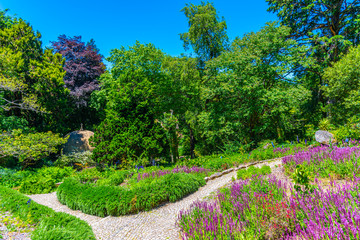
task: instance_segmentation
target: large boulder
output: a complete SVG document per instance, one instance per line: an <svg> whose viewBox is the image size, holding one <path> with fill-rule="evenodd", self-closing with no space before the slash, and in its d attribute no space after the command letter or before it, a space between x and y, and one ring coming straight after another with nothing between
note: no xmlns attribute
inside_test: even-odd
<svg viewBox="0 0 360 240"><path fill-rule="evenodd" d="M315 132L315 140L320 143L322 144L329 145L330 141L332 142L330 143L336 143L336 141L332 133L331 133L327 131L320 130Z"/></svg>
<svg viewBox="0 0 360 240"><path fill-rule="evenodd" d="M91 151L95 148L89 144L89 138L95 134L91 131L85 130L80 130L78 131L74 131L68 134L67 136L69 136L68 140L65 144L63 148L63 153L65 154L69 154L79 152Z"/></svg>

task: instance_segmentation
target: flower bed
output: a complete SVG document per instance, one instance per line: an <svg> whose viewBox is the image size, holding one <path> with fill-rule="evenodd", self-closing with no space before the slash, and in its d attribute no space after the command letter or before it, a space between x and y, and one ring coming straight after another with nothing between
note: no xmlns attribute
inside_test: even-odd
<svg viewBox="0 0 360 240"><path fill-rule="evenodd" d="M359 189L360 180L356 178L354 182L349 182L344 185L334 185L331 189L323 190L320 185L310 194L301 194L291 189L285 184L271 176L268 180L259 177L254 177L249 180L242 180L234 182L230 188L220 191L213 202L202 201L193 203L190 210L180 212L177 223L181 230L182 239L291 239L312 239L316 240L325 239L360 239L360 210L359 203L360 193ZM291 195L287 196L289 190Z"/></svg>
<svg viewBox="0 0 360 240"><path fill-rule="evenodd" d="M358 160L360 156L360 147L356 146L352 147L342 147L344 148L336 147L330 148L326 146L319 146L317 147L311 148L305 151L301 151L292 155L284 157L282 161L285 168L288 172L293 172L297 165L302 165L311 173L315 176L316 175L326 178L330 175L335 175L339 178L351 178L355 175L359 175L359 165Z"/></svg>

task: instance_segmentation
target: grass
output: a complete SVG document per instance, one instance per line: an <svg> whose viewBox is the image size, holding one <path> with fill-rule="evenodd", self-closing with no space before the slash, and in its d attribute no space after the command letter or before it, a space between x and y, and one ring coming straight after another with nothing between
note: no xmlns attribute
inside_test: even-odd
<svg viewBox="0 0 360 240"><path fill-rule="evenodd" d="M73 178L68 178L58 187L57 196L60 202L75 210L80 210L85 213L102 217L110 215L116 216L150 210L166 202L173 202L180 199L185 196L198 190L198 188L206 184L203 176L184 173L171 173L157 178L150 178L146 180L138 182L127 187L109 186L100 186L90 183L84 184Z"/></svg>
<svg viewBox="0 0 360 240"><path fill-rule="evenodd" d="M34 225L35 229L32 233L31 239L36 240L63 240L84 239L95 240L95 237L90 226L86 222L68 214L56 212L49 208L34 202L26 196L16 191L0 185L0 207L2 211L9 211L11 214L25 222Z"/></svg>

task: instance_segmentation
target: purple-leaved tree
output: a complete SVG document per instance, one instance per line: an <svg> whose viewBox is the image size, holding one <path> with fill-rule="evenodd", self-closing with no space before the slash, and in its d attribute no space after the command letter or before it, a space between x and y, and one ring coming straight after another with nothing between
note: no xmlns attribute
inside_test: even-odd
<svg viewBox="0 0 360 240"><path fill-rule="evenodd" d="M87 129L99 121L99 116L95 109L89 107L90 96L92 92L99 89L98 78L104 73L106 68L103 62L103 56L99 53L99 49L97 48L93 39L92 39L87 43L81 42L81 36L68 37L65 35L60 35L57 42L52 42L52 46L56 52L61 54L65 59L65 64L64 69L67 73L64 77L65 87L70 90L70 97L73 103L72 110L70 114L70 122L68 122L68 127L75 129L79 128L82 123Z"/></svg>
<svg viewBox="0 0 360 240"><path fill-rule="evenodd" d="M95 44L94 40L92 39L86 44L81 41L81 36L68 37L65 35L60 35L57 42L52 42L52 46L56 52L60 53L66 59L64 69L66 73L64 80L66 87L71 91L71 95L74 99L77 107L87 107L90 95L94 90L98 90L99 86L97 80L105 71L105 64L102 62L103 58Z"/></svg>

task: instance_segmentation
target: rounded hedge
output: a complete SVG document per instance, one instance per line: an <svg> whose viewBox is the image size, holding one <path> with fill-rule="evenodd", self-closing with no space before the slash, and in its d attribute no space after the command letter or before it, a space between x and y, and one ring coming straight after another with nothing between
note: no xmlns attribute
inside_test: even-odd
<svg viewBox="0 0 360 240"><path fill-rule="evenodd" d="M183 197L198 190L198 188L205 185L206 183L203 177L184 173L172 173L155 179L150 183L141 184L141 182L132 187L126 188L118 186L99 186L89 183L84 184L73 178L66 179L59 187L57 191L58 200L72 209L76 210L80 210L85 213L102 217L110 215L116 216L150 210L164 203L177 201Z"/></svg>

